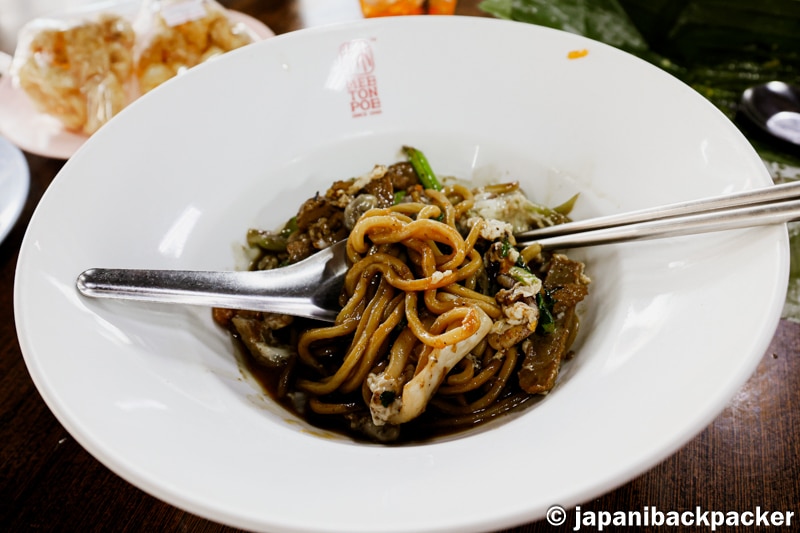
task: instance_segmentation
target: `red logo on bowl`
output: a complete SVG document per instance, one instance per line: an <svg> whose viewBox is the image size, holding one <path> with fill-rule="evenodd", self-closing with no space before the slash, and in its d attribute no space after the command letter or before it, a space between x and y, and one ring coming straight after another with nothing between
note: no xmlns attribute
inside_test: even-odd
<svg viewBox="0 0 800 533"><path fill-rule="evenodd" d="M338 61L340 73L346 76L346 88L349 99L350 110L353 117L359 117L381 114L381 104L375 72L375 60L373 50L369 40L359 39L345 43L340 47Z"/></svg>

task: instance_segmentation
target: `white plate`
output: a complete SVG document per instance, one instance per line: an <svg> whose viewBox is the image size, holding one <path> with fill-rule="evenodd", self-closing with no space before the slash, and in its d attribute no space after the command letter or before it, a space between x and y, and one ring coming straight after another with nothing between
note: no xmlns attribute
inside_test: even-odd
<svg viewBox="0 0 800 533"><path fill-rule="evenodd" d="M59 159L68 159L89 139L87 135L66 130L58 119L52 116L38 111L33 103L21 88L14 84L11 76L1 76L0 81L0 132L21 148L31 153ZM273 32L260 21L240 12L229 10L228 15L232 21L243 23L260 40L274 36ZM128 0L108 8L126 15L134 16L137 11L130 9L132 3ZM134 5L141 5L137 0Z"/></svg>
<svg viewBox="0 0 800 533"><path fill-rule="evenodd" d="M4 240L15 224L25 204L29 188L29 170L26 159L19 149L0 136L0 244Z"/></svg>
<svg viewBox="0 0 800 533"><path fill-rule="evenodd" d="M707 425L751 374L774 333L786 291L789 253L787 231L782 226L573 251L586 262L593 281L574 358L554 391L530 409L474 434L429 444L401 447L369 446L312 430L265 398L236 365L228 338L213 325L208 310L83 299L74 288L76 276L89 266L226 269L235 267L234 249L252 223L273 227L295 212L300 202L337 179L361 174L375 163L395 161L403 143L421 147L439 172L476 180L517 178L536 200L552 204L580 191L577 218L769 185L770 179L762 162L738 130L701 96L658 69L614 49L574 35L507 21L454 17L407 17L371 20L292 33L246 47L196 69L138 100L95 135L69 160L38 206L22 247L14 290L19 338L32 378L58 419L87 450L124 479L171 504L236 527L276 532L491 531L541 518L551 504L574 505L612 489L667 457ZM581 59L568 60L570 50L588 50Z"/></svg>

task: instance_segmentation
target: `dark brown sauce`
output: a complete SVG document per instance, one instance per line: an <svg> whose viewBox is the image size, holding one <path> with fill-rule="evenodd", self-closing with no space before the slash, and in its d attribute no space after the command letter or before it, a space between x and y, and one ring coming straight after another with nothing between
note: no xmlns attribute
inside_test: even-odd
<svg viewBox="0 0 800 533"><path fill-rule="evenodd" d="M234 341L237 357L244 370L259 384L264 394L288 412L316 428L351 439L357 442L390 445L399 445L420 444L442 439L463 436L472 430L509 413L516 412L536 402L540 397L531 396L514 387L499 400L509 402L510 408L497 415L489 417L476 423L461 425L451 424L452 416L429 409L416 419L402 425L396 440L388 441L380 441L352 427L350 421L342 415L323 415L314 412L302 402L295 401L288 395L280 396L279 391L279 381L283 369L268 368L257 361L234 335ZM338 396L338 400L363 403L360 393L354 393L350 398ZM365 405L360 413L369 416L369 410Z"/></svg>

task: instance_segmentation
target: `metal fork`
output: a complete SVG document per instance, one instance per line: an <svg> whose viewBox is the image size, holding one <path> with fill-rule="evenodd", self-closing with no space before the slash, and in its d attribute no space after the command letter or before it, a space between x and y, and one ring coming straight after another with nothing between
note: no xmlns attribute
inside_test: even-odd
<svg viewBox="0 0 800 533"><path fill-rule="evenodd" d="M338 298L348 266L345 257L345 242L341 241L296 264L268 271L198 271L94 268L84 271L77 279L77 288L83 295L98 298L109 298L273 312L334 322L339 309ZM519 245L538 243L545 251L744 228L754 226L786 223L800 218L800 181L750 191L719 196L549 227L516 235Z"/></svg>

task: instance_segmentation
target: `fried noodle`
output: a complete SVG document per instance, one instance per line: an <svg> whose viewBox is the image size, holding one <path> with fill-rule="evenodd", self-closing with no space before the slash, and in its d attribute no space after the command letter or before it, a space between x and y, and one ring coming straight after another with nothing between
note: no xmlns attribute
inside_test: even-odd
<svg viewBox="0 0 800 533"><path fill-rule="evenodd" d="M341 310L333 324L313 327L299 320L290 325L295 340L286 342L288 357L277 365L275 395L293 399L295 410L318 418L347 420L347 426L357 434L383 442L400 439L400 427L413 426L423 428L422 439L449 428L468 428L509 411L550 390L577 330L576 304L585 296L588 279L583 273L583 265L560 254L544 254L535 249L516 250L512 224L484 216L475 206L492 198L508 199L521 193L515 182L473 190L460 183L449 183L439 190L421 187L413 178L405 199L365 209L346 235L349 266L340 300ZM242 326L244 320L257 321L256 341L281 345L271 336L285 328L266 328L263 314L234 312L240 322L231 327L231 316L217 309L214 316L239 338L250 334L251 330ZM538 225L564 221L548 210L534 219ZM370 182L385 180L388 172L372 172ZM543 317L552 311L552 322L542 327ZM242 339L249 349L258 344ZM343 196L328 191L326 198Z"/></svg>

